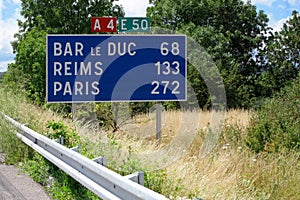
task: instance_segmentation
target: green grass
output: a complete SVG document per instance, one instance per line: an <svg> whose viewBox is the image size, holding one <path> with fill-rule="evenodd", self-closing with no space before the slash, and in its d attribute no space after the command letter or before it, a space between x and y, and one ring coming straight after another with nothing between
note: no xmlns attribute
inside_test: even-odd
<svg viewBox="0 0 300 200"><path fill-rule="evenodd" d="M62 121L63 117L58 117L53 114L49 114L51 111L40 109L35 106L31 105L22 97L21 93L13 93L8 88L0 87L0 111L16 119L22 123L26 123L27 126L53 139L61 136L65 137L66 141L65 145L69 147L81 145L81 153L90 158L96 157L104 154L108 159L108 167L114 170L122 175L126 175L135 172L139 169L139 164L138 160L130 156L126 157L119 162L115 162L113 156L113 151L121 145L116 142L113 134L110 135L108 144L96 143L86 140L81 140L74 128L70 128ZM32 177L34 181L39 183L44 186L52 198L60 200L70 199L83 200L93 200L99 198L79 183L59 169L25 144L14 134L14 127L10 125L1 115L0 120L0 149L6 154L5 161L6 164L16 164L20 165L22 170ZM148 172L146 175L146 185L158 191L162 184L166 180L166 176L156 176L158 172ZM100 150L92 151L93 147L106 146Z"/></svg>
<svg viewBox="0 0 300 200"><path fill-rule="evenodd" d="M4 112L22 123L26 123L31 128L38 132L51 137L62 135L69 137L69 146L81 144L82 148L81 153L90 158L105 156L108 162L108 167L123 175L129 174L139 170L145 171L145 186L170 198L183 197L192 198L196 196L207 199L296 199L300 196L300 152L295 150L265 151L260 153L256 153L247 147L246 142L249 136L246 132L245 124L241 125L232 118L230 124L224 125L223 134L215 151L204 158L199 158L199 148L207 129L200 129L191 147L182 158L163 169L155 170L148 168L141 169L139 159L134 155L143 150L158 150L165 146L157 146L155 142L150 140L140 141L118 132L106 134L107 138L106 144L99 140L100 135L93 134L93 130L86 127L76 127L71 121L44 108L39 108L30 104L22 97L21 92L13 92L0 86L0 111ZM0 150L6 152L6 163L13 164L22 163L22 169L36 181L43 185L54 199L64 199L89 200L100 199L30 148L23 144L14 134L13 127L6 122L1 115L0 120ZM165 130L176 130L176 117L179 113L167 113L169 125L165 125ZM248 116L243 111L236 111L230 115L247 122ZM165 138L171 138L173 132L164 131ZM80 138L75 132L80 131ZM123 156L120 152L126 152Z"/></svg>
<svg viewBox="0 0 300 200"><path fill-rule="evenodd" d="M0 152L3 152L5 156L5 164L14 164L20 166L22 170L28 174L37 182L43 185L53 199L62 200L68 199L85 200L83 199L89 200L100 199L73 179L26 145L14 134L15 128L3 118L3 114L0 117ZM21 92L14 92L0 84L0 110L1 112L22 122L29 122L28 126L36 128L40 127L38 120L34 118L35 113L21 113L21 111L27 103L25 98L21 95ZM69 131L61 122L54 123L54 122L49 123L49 129L52 129L56 124L62 125L61 129L67 135L66 131ZM71 143L79 139L74 132L70 131L70 135L76 139L72 140L72 138L68 138ZM45 129L37 130L37 132L43 132Z"/></svg>
<svg viewBox="0 0 300 200"><path fill-rule="evenodd" d="M18 139L14 133L14 128L5 120L3 115L1 113L0 118L0 150L5 153L5 162L8 164L15 164L21 161L23 157L30 157L32 154L32 150L24 144ZM4 113L17 119L19 115L18 108L19 103L25 100L21 96L14 94L10 90L6 88L0 83L0 112Z"/></svg>

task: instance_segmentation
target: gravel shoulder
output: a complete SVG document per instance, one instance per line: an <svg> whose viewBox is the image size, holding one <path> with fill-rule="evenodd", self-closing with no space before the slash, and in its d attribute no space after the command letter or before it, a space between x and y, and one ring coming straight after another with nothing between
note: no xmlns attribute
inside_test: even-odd
<svg viewBox="0 0 300 200"><path fill-rule="evenodd" d="M39 184L33 181L30 177L19 170L16 166L0 164L0 199L3 200L37 200L35 199L44 200L51 200L51 199L46 192L45 192L43 187Z"/></svg>

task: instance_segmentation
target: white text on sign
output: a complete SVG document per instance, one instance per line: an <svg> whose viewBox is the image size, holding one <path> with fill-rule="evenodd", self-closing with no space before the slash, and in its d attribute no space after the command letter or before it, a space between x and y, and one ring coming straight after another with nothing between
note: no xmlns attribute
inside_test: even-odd
<svg viewBox="0 0 300 200"><path fill-rule="evenodd" d="M83 56L84 45L80 42L76 42L75 45L70 45L72 44L68 41L65 45L61 43L57 42L55 42L53 48L54 50L53 55L56 56ZM137 53L132 49L137 46L136 43L132 42L126 43L128 42L122 42L124 43L118 42L116 43L112 42L108 42L107 51L107 55L109 56L113 56L117 55L119 56L123 56L128 53L128 55L133 56ZM98 47L91 47L90 52L91 56L101 56L101 46L96 46ZM76 46L73 48L72 50L72 46Z"/></svg>

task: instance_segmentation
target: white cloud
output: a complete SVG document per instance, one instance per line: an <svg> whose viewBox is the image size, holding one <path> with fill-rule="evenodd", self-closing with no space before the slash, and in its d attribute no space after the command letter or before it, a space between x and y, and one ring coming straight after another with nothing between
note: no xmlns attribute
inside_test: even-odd
<svg viewBox="0 0 300 200"><path fill-rule="evenodd" d="M292 6L296 6L299 2L299 0L285 0Z"/></svg>
<svg viewBox="0 0 300 200"><path fill-rule="evenodd" d="M17 33L18 29L18 25L16 19L14 18L10 18L6 20L1 20L0 18L0 31L1 35L0 40L0 51L5 53L12 52L12 48L10 42L14 40L14 34Z"/></svg>
<svg viewBox="0 0 300 200"><path fill-rule="evenodd" d="M272 4L277 0L252 0L251 2L254 4L258 4L270 6L271 8Z"/></svg>
<svg viewBox="0 0 300 200"><path fill-rule="evenodd" d="M283 4L279 4L278 7L279 9L286 10L287 8L287 6Z"/></svg>
<svg viewBox="0 0 300 200"><path fill-rule="evenodd" d="M18 26L17 19L20 19L20 10L15 6L21 2L17 0L8 0L6 1L0 0L0 71L6 71L7 65L9 63L11 63L14 56L13 54L13 50L10 42L14 40L14 34L18 32ZM3 13L4 9L8 10L12 10L14 11L10 17L6 18L4 18L8 16L3 16Z"/></svg>
<svg viewBox="0 0 300 200"><path fill-rule="evenodd" d="M7 0L8 3L19 4L21 4L21 1L19 0Z"/></svg>
<svg viewBox="0 0 300 200"><path fill-rule="evenodd" d="M126 18L127 17L145 17L146 15L146 10L149 5L149 0L119 0L114 2L115 4L122 5L124 9Z"/></svg>
<svg viewBox="0 0 300 200"><path fill-rule="evenodd" d="M7 70L7 66L9 63L13 63L15 61L12 60L10 61L0 61L0 72L8 71Z"/></svg>
<svg viewBox="0 0 300 200"><path fill-rule="evenodd" d="M272 14L269 14L269 18L270 20L269 25L273 28L273 32L277 32L275 31L279 32L283 26L284 23L292 17L290 16L289 16L285 18L278 20L274 20L274 19Z"/></svg>

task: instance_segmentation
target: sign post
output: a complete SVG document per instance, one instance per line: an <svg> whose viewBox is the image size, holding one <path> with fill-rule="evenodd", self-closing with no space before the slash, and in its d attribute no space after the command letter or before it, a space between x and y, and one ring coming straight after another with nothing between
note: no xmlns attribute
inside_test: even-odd
<svg viewBox="0 0 300 200"><path fill-rule="evenodd" d="M159 142L161 138L161 121L162 115L161 117L162 113L162 106L160 102L159 102L155 105L156 113L156 138Z"/></svg>

